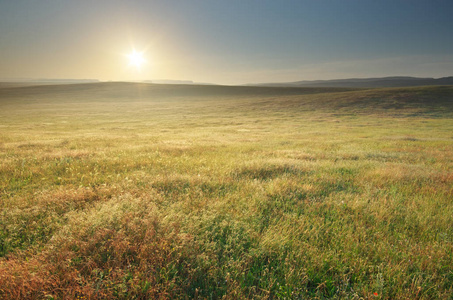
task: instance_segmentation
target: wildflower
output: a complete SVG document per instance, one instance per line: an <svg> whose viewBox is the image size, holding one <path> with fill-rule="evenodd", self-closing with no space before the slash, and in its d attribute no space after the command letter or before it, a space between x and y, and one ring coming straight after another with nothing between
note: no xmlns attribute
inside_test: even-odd
<svg viewBox="0 0 453 300"><path fill-rule="evenodd" d="M376 292L373 293L374 296L378 296L378 293Z"/></svg>

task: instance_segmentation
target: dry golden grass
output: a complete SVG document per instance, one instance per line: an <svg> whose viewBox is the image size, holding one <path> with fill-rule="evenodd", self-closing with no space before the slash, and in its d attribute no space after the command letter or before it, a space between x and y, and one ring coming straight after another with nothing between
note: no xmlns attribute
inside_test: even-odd
<svg viewBox="0 0 453 300"><path fill-rule="evenodd" d="M453 88L433 87L366 90L197 86L176 86L122 83L92 84L0 88L0 299L158 299L190 298L213 299L307 299L448 299L453 293L453 121Z"/></svg>

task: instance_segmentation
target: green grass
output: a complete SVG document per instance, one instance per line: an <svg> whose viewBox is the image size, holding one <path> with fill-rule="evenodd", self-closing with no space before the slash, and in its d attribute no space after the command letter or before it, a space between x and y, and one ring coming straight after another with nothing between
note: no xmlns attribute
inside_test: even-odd
<svg viewBox="0 0 453 300"><path fill-rule="evenodd" d="M0 299L95 299L200 298L361 299L453 299L453 87L423 87L362 90L310 88L272 88L101 83L89 84L0 88Z"/></svg>

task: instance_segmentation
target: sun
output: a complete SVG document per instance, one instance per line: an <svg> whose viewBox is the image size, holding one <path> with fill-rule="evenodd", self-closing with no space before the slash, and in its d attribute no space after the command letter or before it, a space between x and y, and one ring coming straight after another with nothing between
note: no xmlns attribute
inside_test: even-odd
<svg viewBox="0 0 453 300"><path fill-rule="evenodd" d="M143 56L143 52L137 52L134 48L133 51L129 54L127 56L129 60L129 65L132 66L136 67L139 71L141 68L146 62L145 58Z"/></svg>

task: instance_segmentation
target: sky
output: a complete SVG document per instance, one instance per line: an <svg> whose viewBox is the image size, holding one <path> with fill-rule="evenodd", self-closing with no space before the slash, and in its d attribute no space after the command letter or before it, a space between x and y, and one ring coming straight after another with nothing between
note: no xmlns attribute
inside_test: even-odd
<svg viewBox="0 0 453 300"><path fill-rule="evenodd" d="M122 81L151 80L165 79L224 84L237 84L327 79L377 77L392 76L442 77L453 76L453 0L210 0L76 0L0 0L0 79L28 78L33 79L92 79ZM138 66L131 63L128 56L134 51L142 53L145 64Z"/></svg>

